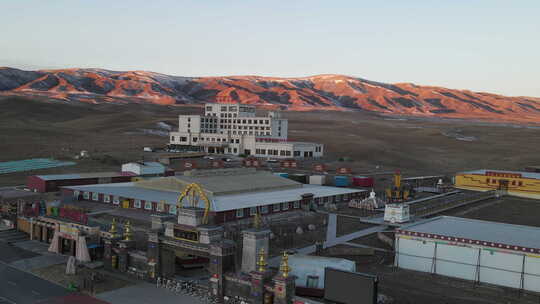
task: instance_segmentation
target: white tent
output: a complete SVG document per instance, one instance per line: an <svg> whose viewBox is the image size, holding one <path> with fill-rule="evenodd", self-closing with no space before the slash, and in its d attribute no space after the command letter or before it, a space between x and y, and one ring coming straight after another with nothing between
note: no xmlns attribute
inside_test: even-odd
<svg viewBox="0 0 540 304"><path fill-rule="evenodd" d="M85 236L79 236L78 239L77 243L76 256L76 260L82 262L90 262L91 260L88 249Z"/></svg>
<svg viewBox="0 0 540 304"><path fill-rule="evenodd" d="M50 245L48 249L49 252L60 253L59 250L59 234L58 229L55 229L54 235Z"/></svg>

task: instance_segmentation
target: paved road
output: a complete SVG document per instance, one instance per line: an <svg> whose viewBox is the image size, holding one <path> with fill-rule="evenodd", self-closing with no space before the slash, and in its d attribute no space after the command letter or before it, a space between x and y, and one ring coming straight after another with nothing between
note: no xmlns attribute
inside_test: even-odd
<svg viewBox="0 0 540 304"><path fill-rule="evenodd" d="M205 303L197 298L172 292L163 288L157 288L155 285L147 283L141 283L136 285L123 288L103 293L96 296L97 298L113 304L122 304L126 303L135 304L153 304L157 303L162 304L176 304L180 303L185 304L201 304Z"/></svg>
<svg viewBox="0 0 540 304"><path fill-rule="evenodd" d="M29 304L44 300L53 297L65 296L69 294L67 290L57 285L42 279L31 274L12 267L0 261L0 304Z"/></svg>

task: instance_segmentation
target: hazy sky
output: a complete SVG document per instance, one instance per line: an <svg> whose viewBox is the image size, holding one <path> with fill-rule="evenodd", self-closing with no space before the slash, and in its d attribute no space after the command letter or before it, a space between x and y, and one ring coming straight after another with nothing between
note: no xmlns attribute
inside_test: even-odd
<svg viewBox="0 0 540 304"><path fill-rule="evenodd" d="M186 1L132 0L128 1L74 0L1 0L0 5L0 65L24 68L96 67L117 70L146 70L184 76L231 75L304 76L319 74L343 74L386 82L408 82L514 95L540 96L540 1L454 0L339 1L297 0L270 1L200 0Z"/></svg>

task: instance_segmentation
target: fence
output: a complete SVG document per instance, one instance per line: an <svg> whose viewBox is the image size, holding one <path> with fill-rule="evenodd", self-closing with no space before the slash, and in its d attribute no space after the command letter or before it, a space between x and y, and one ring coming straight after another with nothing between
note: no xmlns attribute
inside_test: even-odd
<svg viewBox="0 0 540 304"><path fill-rule="evenodd" d="M170 279L158 277L156 281L156 286L159 288L163 288L175 293L179 295L189 296L197 298L205 303L213 304L218 302L219 304L218 297L213 295L210 290L208 285L194 280L188 280Z"/></svg>

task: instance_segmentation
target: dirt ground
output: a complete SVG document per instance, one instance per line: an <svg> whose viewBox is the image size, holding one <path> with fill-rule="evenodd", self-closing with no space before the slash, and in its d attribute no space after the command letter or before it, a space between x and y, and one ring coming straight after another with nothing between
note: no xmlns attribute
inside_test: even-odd
<svg viewBox="0 0 540 304"><path fill-rule="evenodd" d="M393 172L398 168L407 176L441 174L477 168L518 169L539 163L540 145L531 144L531 139L540 137L540 129L531 127L452 120L431 120L406 118L394 119L361 112L286 112L282 115L289 120L290 140L320 142L325 144L325 162L332 168L343 166L351 167L354 174ZM82 150L88 150L92 159L78 162L77 166L38 170L31 172L0 175L0 185L24 184L26 175L119 170L120 163L141 159L143 146L163 147L168 141L167 131L158 125L162 121L176 129L178 114L202 113L202 107L144 105L140 104L85 104L36 101L22 98L2 97L0 101L0 161L18 160L39 157L52 157L58 159L70 159ZM456 133L476 138L472 142L461 141L445 134ZM388 182L389 175L378 175L376 184ZM516 148L527 146L527 153L518 153ZM336 160L346 156L348 161L340 162ZM307 169L311 169L310 164L306 162Z"/></svg>
<svg viewBox="0 0 540 304"><path fill-rule="evenodd" d="M393 267L393 253L377 252L372 256L339 256L356 262L357 271L378 276L379 280L378 289L380 294L391 297L395 304L475 304L481 303L490 304L520 304L539 303L540 295L526 294L519 295L517 290L483 284L475 285L468 281L413 271L406 270ZM329 256L326 249L321 255Z"/></svg>
<svg viewBox="0 0 540 304"><path fill-rule="evenodd" d="M371 227L375 226L367 223L363 223L358 220L360 219L343 216L337 216L337 223L336 236L341 236L364 229Z"/></svg>
<svg viewBox="0 0 540 304"><path fill-rule="evenodd" d="M33 273L40 277L49 281L55 282L63 286L67 287L72 283L78 286L82 286L82 281L84 276L89 274L91 270L87 268L77 268L77 274L73 275L65 275L66 264L58 264L42 268L32 270ZM104 275L104 281L95 284L95 294L97 294L133 285L130 281L120 279L111 275L104 271L96 271Z"/></svg>
<svg viewBox="0 0 540 304"><path fill-rule="evenodd" d="M448 215L458 216L468 218L507 223L514 224L540 227L540 221L538 216L540 213L540 200L529 199L509 196L505 196L505 197L482 202L482 204L477 207L472 207L465 210L454 211L454 213Z"/></svg>

